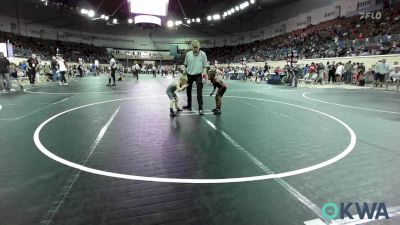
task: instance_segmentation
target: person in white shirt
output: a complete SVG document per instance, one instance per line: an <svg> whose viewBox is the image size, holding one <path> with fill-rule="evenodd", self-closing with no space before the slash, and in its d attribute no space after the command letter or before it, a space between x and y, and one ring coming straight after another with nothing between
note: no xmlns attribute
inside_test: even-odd
<svg viewBox="0 0 400 225"><path fill-rule="evenodd" d="M160 68L161 72L161 75L163 78L164 74L165 67L163 64Z"/></svg>
<svg viewBox="0 0 400 225"><path fill-rule="evenodd" d="M336 81L339 82L341 81L341 77L343 76L344 68L343 64L341 63L340 62L336 70L336 71L335 75L336 73Z"/></svg>
<svg viewBox="0 0 400 225"><path fill-rule="evenodd" d="M61 80L59 84L59 85L63 85L67 86L68 84L66 78L67 67L66 63L62 57L60 56L57 57L58 66L58 70L61 76Z"/></svg>
<svg viewBox="0 0 400 225"><path fill-rule="evenodd" d="M389 67L386 63L386 59L382 59L376 64L374 69L375 73L375 80L373 88L378 86L378 81L381 88L384 82L385 82L385 78L388 73L389 75Z"/></svg>
<svg viewBox="0 0 400 225"><path fill-rule="evenodd" d="M110 72L109 82L107 86L111 86L111 79L113 80L113 84L112 86L116 86L115 79L115 75L117 68L116 60L115 59L113 55L111 55L110 64L111 74Z"/></svg>
<svg viewBox="0 0 400 225"><path fill-rule="evenodd" d="M186 71L184 71L187 75L188 79L187 98L187 105L183 108L192 111L192 90L193 82L196 82L197 93L197 97L199 110L199 115L204 115L203 110L203 98L202 93L203 85L202 81L203 75L207 77L207 69L209 66L206 54L205 52L200 50L200 43L198 40L194 40L191 45L193 49L186 54L184 63Z"/></svg>
<svg viewBox="0 0 400 225"><path fill-rule="evenodd" d="M395 69L391 71L389 75L389 79L394 82L396 83L396 90L399 91L400 81L400 66L398 65L397 65L398 66L393 68ZM386 85L386 89L388 89L388 85ZM395 65L396 66L396 63Z"/></svg>

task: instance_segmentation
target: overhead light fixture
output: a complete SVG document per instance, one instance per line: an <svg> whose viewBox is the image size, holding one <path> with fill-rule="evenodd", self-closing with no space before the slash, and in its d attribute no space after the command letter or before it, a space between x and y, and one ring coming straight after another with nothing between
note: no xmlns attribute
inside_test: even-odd
<svg viewBox="0 0 400 225"><path fill-rule="evenodd" d="M189 19L185 22L187 22L187 24L191 24L191 20Z"/></svg>
<svg viewBox="0 0 400 225"><path fill-rule="evenodd" d="M103 14L101 15L101 19L105 19L106 16Z"/></svg>
<svg viewBox="0 0 400 225"><path fill-rule="evenodd" d="M197 23L200 23L201 21L200 17L199 19L198 17L196 20Z"/></svg>
<svg viewBox="0 0 400 225"><path fill-rule="evenodd" d="M214 16L213 14L213 20L220 20L221 16L219 14L215 14Z"/></svg>
<svg viewBox="0 0 400 225"><path fill-rule="evenodd" d="M250 3L253 4L255 3L255 0L250 0Z"/></svg>
<svg viewBox="0 0 400 225"><path fill-rule="evenodd" d="M93 17L95 16L95 12L93 10L89 10L91 11L88 11L88 16L92 18Z"/></svg>
<svg viewBox="0 0 400 225"><path fill-rule="evenodd" d="M81 9L80 13L81 11L81 14L87 14L89 12L85 9Z"/></svg>
<svg viewBox="0 0 400 225"><path fill-rule="evenodd" d="M239 9L243 9L249 6L249 2L245 1L247 2L242 3L239 7L241 8Z"/></svg>
<svg viewBox="0 0 400 225"><path fill-rule="evenodd" d="M133 22L133 21L130 17L128 20L129 25L130 24L134 23Z"/></svg>
<svg viewBox="0 0 400 225"><path fill-rule="evenodd" d="M241 10L240 9L239 6L236 6L235 9L237 11Z"/></svg>
<svg viewBox="0 0 400 225"><path fill-rule="evenodd" d="M105 19L107 22L109 20L109 16L105 16L104 20Z"/></svg>
<svg viewBox="0 0 400 225"><path fill-rule="evenodd" d="M113 24L117 24L118 22L118 20L117 19L113 19L112 23L113 21Z"/></svg>
<svg viewBox="0 0 400 225"><path fill-rule="evenodd" d="M170 28L172 28L174 26L174 22L170 20L167 22L167 26Z"/></svg>
<svg viewBox="0 0 400 225"><path fill-rule="evenodd" d="M207 16L207 20L210 21L212 20L212 17L211 16Z"/></svg>

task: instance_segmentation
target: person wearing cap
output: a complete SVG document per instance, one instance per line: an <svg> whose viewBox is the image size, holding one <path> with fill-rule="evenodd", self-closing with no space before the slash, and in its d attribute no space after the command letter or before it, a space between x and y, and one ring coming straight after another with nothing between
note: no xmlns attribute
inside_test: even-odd
<svg viewBox="0 0 400 225"><path fill-rule="evenodd" d="M187 98L188 98L187 102L187 106L182 107L187 110L192 110L192 92L193 82L196 82L197 93L197 97L199 109L199 114L203 116L203 99L202 92L203 86L202 79L203 75L207 74L207 68L209 67L207 57L204 51L200 51L200 43L197 39L191 42L192 50L187 53L185 59L184 64L186 68L186 72L188 77Z"/></svg>

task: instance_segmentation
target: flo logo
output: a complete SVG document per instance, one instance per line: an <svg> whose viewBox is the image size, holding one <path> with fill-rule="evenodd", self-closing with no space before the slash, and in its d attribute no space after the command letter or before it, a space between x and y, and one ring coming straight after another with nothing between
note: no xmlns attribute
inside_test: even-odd
<svg viewBox="0 0 400 225"><path fill-rule="evenodd" d="M363 204L357 203L349 202L351 203L340 203L340 207L334 203L327 203L323 205L322 212L323 217L329 220L333 220L338 218L343 219L345 218L354 219L350 211L355 208L358 214L359 219L365 219L363 218L372 219L383 219L381 218L389 219L389 215L388 215L386 207L384 203L373 203L370 205L367 203L361 203Z"/></svg>
<svg viewBox="0 0 400 225"><path fill-rule="evenodd" d="M364 20L362 19L368 20L366 19L378 20L382 19L382 13L380 12L363 12L361 13L360 14L360 20Z"/></svg>

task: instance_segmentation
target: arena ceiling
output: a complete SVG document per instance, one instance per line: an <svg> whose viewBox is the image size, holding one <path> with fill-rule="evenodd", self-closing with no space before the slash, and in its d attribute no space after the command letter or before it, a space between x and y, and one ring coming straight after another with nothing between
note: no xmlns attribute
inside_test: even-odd
<svg viewBox="0 0 400 225"><path fill-rule="evenodd" d="M129 8L126 0L50 0L47 7L39 0L0 0L0 15L6 15L20 18L28 20L28 24L36 24L47 25L59 29L68 29L98 33L115 34L123 34L143 36L149 35L150 31L143 30L134 25L129 25L125 23L130 16ZM255 5L225 20L213 23L205 22L201 24L192 25L189 27L181 26L176 30L172 30L164 26L150 33L155 36L179 37L196 36L214 37L231 34L242 31L258 29L258 27L268 25L268 20L259 21L254 19L265 13L275 7L293 2L299 0L257 0ZM244 1L242 0L170 0L169 7L169 18L200 17L205 17L210 14L223 11ZM93 21L86 17L80 15L77 7L97 10L98 14L106 14L111 15L115 13L115 17L124 22L118 25L108 25L102 20ZM59 5L52 4L57 2Z"/></svg>

